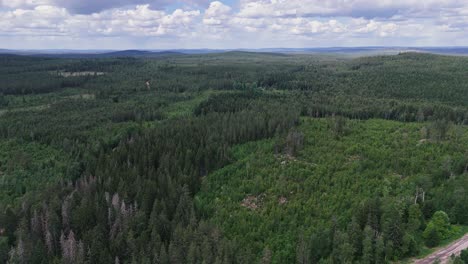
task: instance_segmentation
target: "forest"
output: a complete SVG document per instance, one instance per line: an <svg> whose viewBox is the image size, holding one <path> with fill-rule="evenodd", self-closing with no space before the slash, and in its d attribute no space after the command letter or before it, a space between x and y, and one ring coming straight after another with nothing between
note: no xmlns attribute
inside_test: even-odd
<svg viewBox="0 0 468 264"><path fill-rule="evenodd" d="M331 54L293 55L269 53L227 52L214 54L147 57L65 58L0 55L0 263L227 263L409 263L415 258L427 255L435 248L459 238L468 232L468 58L417 53L353 58ZM468 250L451 259L452 263L468 263Z"/></svg>

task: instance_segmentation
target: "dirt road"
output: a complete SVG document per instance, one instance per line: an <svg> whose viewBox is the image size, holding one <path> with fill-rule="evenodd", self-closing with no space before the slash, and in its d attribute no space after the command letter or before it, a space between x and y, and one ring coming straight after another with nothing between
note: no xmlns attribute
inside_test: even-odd
<svg viewBox="0 0 468 264"><path fill-rule="evenodd" d="M458 240L445 247L438 250L432 254L423 259L415 260L414 264L431 264L435 261L439 259L442 264L448 263L449 260L451 255L456 255L460 254L461 251L468 248L468 234L465 235L465 236Z"/></svg>

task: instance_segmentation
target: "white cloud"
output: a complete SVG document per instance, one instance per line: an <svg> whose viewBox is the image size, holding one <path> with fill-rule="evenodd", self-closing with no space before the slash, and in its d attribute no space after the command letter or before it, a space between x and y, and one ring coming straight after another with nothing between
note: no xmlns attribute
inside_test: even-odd
<svg viewBox="0 0 468 264"><path fill-rule="evenodd" d="M205 47L232 47L236 45L252 45L252 47L275 46L351 45L358 43L365 45L386 45L390 44L407 45L423 43L445 45L450 45L468 40L464 33L468 28L468 1L462 0L325 0L240 0L230 6L220 0L209 3L200 11L196 5L176 5L174 10L155 8L155 2L165 6L170 0L86 0L82 1L48 0L0 0L0 41L11 40L21 37L35 44L30 38L35 38L38 44L53 37L53 45L60 48L60 39L72 39L83 42L88 40L90 44L109 43L106 39L115 38L119 41L139 44L143 40L158 46L165 39L171 39L167 43L176 47L191 45L209 45ZM200 3L206 0L185 0L179 3ZM83 11L76 13L77 8ZM97 38L101 42L94 42Z"/></svg>
<svg viewBox="0 0 468 264"><path fill-rule="evenodd" d="M155 10L151 10L148 5L141 5L131 9L114 9L90 15L72 15L66 9L52 6L38 6L31 10L21 9L5 12L1 14L3 19L0 22L0 30L3 34L18 35L56 35L81 36L86 37L87 35L122 36L177 36L186 34L187 31L191 29L193 20L200 15L200 11L196 10L189 11L185 11L178 9L171 13Z"/></svg>
<svg viewBox="0 0 468 264"><path fill-rule="evenodd" d="M392 36L393 35L398 31L399 27L397 24L393 23L389 23L372 20L368 21L361 19L359 19L354 21L355 27L355 31L354 29L353 33L358 34L374 34L375 36L384 37Z"/></svg>
<svg viewBox="0 0 468 264"><path fill-rule="evenodd" d="M215 2L211 2L208 8L207 10L206 8L205 15L207 17L212 17L225 16L229 15L232 9L230 6L226 5L221 2L217 1L213 1Z"/></svg>
<svg viewBox="0 0 468 264"><path fill-rule="evenodd" d="M420 14L436 12L442 8L459 8L467 5L466 0L377 0L285 0L243 0L241 4L240 16L249 17L260 17L301 16L345 16L374 18L379 17L390 17L401 14L414 13L421 13Z"/></svg>
<svg viewBox="0 0 468 264"><path fill-rule="evenodd" d="M52 5L52 1L50 0L4 0L0 1L0 7L2 6L10 8L33 8L42 5Z"/></svg>
<svg viewBox="0 0 468 264"><path fill-rule="evenodd" d="M232 14L231 15L232 8L218 1L213 1L215 2L210 3L209 7L205 10L203 21L204 24L210 26L225 26L226 22L230 19Z"/></svg>
<svg viewBox="0 0 468 264"><path fill-rule="evenodd" d="M20 35L61 35L65 33L62 24L68 15L65 9L52 6L38 6L31 10L17 9L13 11L6 12L1 14L2 18L0 21L0 30L3 34Z"/></svg>

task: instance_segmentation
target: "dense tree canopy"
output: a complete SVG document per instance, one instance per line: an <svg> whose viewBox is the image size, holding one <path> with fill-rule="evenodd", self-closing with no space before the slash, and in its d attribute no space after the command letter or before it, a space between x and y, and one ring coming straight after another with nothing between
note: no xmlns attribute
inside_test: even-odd
<svg viewBox="0 0 468 264"><path fill-rule="evenodd" d="M176 263L384 263L417 255L423 249L459 235L468 223L468 151L468 90L467 59L419 54L405 54L352 59L328 55L289 55L234 53L141 58L62 59L0 55L0 263Z"/></svg>

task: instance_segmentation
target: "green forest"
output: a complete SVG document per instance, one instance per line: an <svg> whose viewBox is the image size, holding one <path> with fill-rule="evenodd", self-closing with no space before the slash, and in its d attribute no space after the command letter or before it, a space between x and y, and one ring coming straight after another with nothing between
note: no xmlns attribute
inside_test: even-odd
<svg viewBox="0 0 468 264"><path fill-rule="evenodd" d="M354 58L331 54L293 55L269 53L226 52L213 54L171 55L157 57L65 58L0 55L0 263L162 263L223 263L407 263L468 233L468 58L414 53ZM452 259L452 263L468 263L468 250Z"/></svg>

